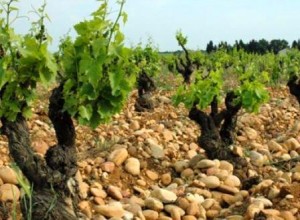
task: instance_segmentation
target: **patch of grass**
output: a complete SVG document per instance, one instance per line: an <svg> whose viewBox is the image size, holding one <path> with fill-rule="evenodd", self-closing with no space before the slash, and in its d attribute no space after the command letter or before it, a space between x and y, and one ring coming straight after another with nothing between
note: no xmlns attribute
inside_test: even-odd
<svg viewBox="0 0 300 220"><path fill-rule="evenodd" d="M95 137L95 142L94 146L93 146L87 150L78 154L77 159L78 157L78 161L80 161L84 160L88 158L93 158L91 159L98 157L100 153L104 152L108 152L112 147L113 145L117 144L119 140L113 139L109 140L105 140L104 138Z"/></svg>
<svg viewBox="0 0 300 220"><path fill-rule="evenodd" d="M33 188L30 184L28 180L25 178L20 169L16 164L11 164L12 169L15 171L17 178L19 185L20 183L21 189L25 194L22 198L22 202L26 211L26 216L24 216L24 219L29 220L33 219L32 218L32 192ZM17 211L16 208L16 201L14 201L12 215L14 220L17 219L16 216Z"/></svg>

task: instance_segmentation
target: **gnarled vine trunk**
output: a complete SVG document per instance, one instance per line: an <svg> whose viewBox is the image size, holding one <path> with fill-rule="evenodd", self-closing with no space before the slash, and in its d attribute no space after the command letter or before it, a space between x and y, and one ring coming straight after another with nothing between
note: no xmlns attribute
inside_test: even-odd
<svg viewBox="0 0 300 220"><path fill-rule="evenodd" d="M138 78L138 96L136 100L135 107L136 111L140 111L138 112L150 110L154 108L154 106L153 102L151 98L151 94L156 88L153 79L146 74L146 72L142 71Z"/></svg>
<svg viewBox="0 0 300 220"><path fill-rule="evenodd" d="M289 80L287 84L287 85L289 88L291 94L295 96L299 104L300 104L300 87L299 80L297 76L292 76Z"/></svg>
<svg viewBox="0 0 300 220"><path fill-rule="evenodd" d="M62 110L64 102L62 96L62 86L53 90L50 100L49 111L49 116L55 128L58 144L50 148L46 153L45 158L41 158L39 155L35 154L31 147L29 131L24 116L18 115L16 121L12 122L2 118L3 132L8 138L10 154L29 181L33 188L32 193L32 218L37 220L44 219L54 220L79 219L76 213L77 205L77 198L75 190L76 183L73 177L77 171L75 141L75 129L70 115ZM29 211L22 202L21 207L23 215L26 216ZM26 198L27 203L30 201Z"/></svg>
<svg viewBox="0 0 300 220"><path fill-rule="evenodd" d="M176 58L175 62L176 68L178 72L182 75L184 79L184 83L186 84L190 84L191 82L191 76L194 71L194 67L190 57L190 55L188 51L185 47L184 45L181 45L184 51L186 59L186 63L180 58L179 57L180 63Z"/></svg>
<svg viewBox="0 0 300 220"><path fill-rule="evenodd" d="M194 121L200 126L201 130L201 134L198 140L199 146L205 150L208 158L212 159L216 159L227 160L231 161L236 165L245 165L245 161L241 158L236 155L231 151L230 147L234 142L234 135L236 124L237 118L237 114L241 107L240 103L235 106L234 101L235 96L234 93L228 93L225 99L226 108L219 112L216 97L213 100L211 104L211 113L209 114L197 108L195 104L189 113L189 118Z"/></svg>

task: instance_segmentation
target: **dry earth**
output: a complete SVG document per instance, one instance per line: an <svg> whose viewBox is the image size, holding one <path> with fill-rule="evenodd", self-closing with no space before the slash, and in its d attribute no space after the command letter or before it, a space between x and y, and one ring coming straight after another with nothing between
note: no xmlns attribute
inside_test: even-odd
<svg viewBox="0 0 300 220"><path fill-rule="evenodd" d="M94 131L82 126L76 126L77 134L78 161L79 171L76 177L79 183L81 200L79 207L83 214L89 219L144 219L155 220L182 219L186 220L201 219L226 219L230 220L249 219L264 219L287 220L300 219L300 165L299 161L300 145L300 128L299 105L284 86L271 90L272 97L268 104L263 105L258 114L252 114L241 112L238 123L236 145L232 146L234 152L247 158L249 166L240 170L236 169L228 161L210 160L206 159L204 150L195 143L200 133L200 129L196 124L187 118L188 111L182 106L176 108L172 106L169 92L157 92L154 98L158 104L153 112L138 113L134 111L134 100L136 93L132 94L130 101L122 113L114 117L111 123L100 126ZM7 141L1 136L0 147L0 219L12 219L14 203L13 196L19 200L21 188L16 179L15 171L8 167L11 163L8 154ZM47 107L45 101L36 104L34 117L29 123L34 150L43 155L48 147L55 144L54 131L46 115Z"/></svg>

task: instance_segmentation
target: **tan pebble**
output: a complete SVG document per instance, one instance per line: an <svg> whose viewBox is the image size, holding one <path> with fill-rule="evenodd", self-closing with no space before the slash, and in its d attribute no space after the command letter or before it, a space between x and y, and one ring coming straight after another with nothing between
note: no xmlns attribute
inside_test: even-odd
<svg viewBox="0 0 300 220"><path fill-rule="evenodd" d="M261 202L263 203L264 207L264 208L273 206L273 204L270 200L263 197L259 197L255 198L252 202L252 203Z"/></svg>
<svg viewBox="0 0 300 220"><path fill-rule="evenodd" d="M197 216L199 216L200 212L199 206L197 202L193 202L187 207L186 212L188 215Z"/></svg>
<svg viewBox="0 0 300 220"><path fill-rule="evenodd" d="M215 167L210 167L212 168L208 168L206 171L206 174L209 176L215 175L220 172L220 169Z"/></svg>
<svg viewBox="0 0 300 220"><path fill-rule="evenodd" d="M163 130L163 136L166 142L168 142L172 140L173 140L173 134L170 130L166 129L165 130L164 132Z"/></svg>
<svg viewBox="0 0 300 220"><path fill-rule="evenodd" d="M185 169L189 167L189 163L186 159L185 161L179 161L175 162L174 167L176 171L176 172L180 173Z"/></svg>
<svg viewBox="0 0 300 220"><path fill-rule="evenodd" d="M15 201L13 200L18 201L20 197L20 191L18 187L12 184L7 183L0 186L0 202Z"/></svg>
<svg viewBox="0 0 300 220"><path fill-rule="evenodd" d="M286 173L282 173L284 174L280 177L286 180L287 182L287 183L291 184L292 180L292 173L290 172L284 172Z"/></svg>
<svg viewBox="0 0 300 220"><path fill-rule="evenodd" d="M283 149L282 146L280 144L273 140L272 140L268 142L268 146L270 151L273 152L283 151L281 150Z"/></svg>
<svg viewBox="0 0 300 220"><path fill-rule="evenodd" d="M240 157L243 157L244 155L243 148L240 146L234 146L232 152L236 155Z"/></svg>
<svg viewBox="0 0 300 220"><path fill-rule="evenodd" d="M119 166L126 160L128 156L128 152L127 149L123 148L122 148L114 150L108 157L108 160L115 163L118 167Z"/></svg>
<svg viewBox="0 0 300 220"><path fill-rule="evenodd" d="M176 113L172 112L169 114L171 118L176 119L178 118L176 117L178 117Z"/></svg>
<svg viewBox="0 0 300 220"><path fill-rule="evenodd" d="M279 216L280 215L280 211L273 209L266 209L262 210L263 213L268 216Z"/></svg>
<svg viewBox="0 0 300 220"><path fill-rule="evenodd" d="M293 173L292 177L293 181L300 181L300 172L297 172Z"/></svg>
<svg viewBox="0 0 300 220"><path fill-rule="evenodd" d="M189 178L194 176L194 172L193 169L189 168L186 169L181 172L181 178Z"/></svg>
<svg viewBox="0 0 300 220"><path fill-rule="evenodd" d="M159 220L172 220L172 218L167 216L161 215L160 215L158 219Z"/></svg>
<svg viewBox="0 0 300 220"><path fill-rule="evenodd" d="M241 183L240 179L236 176L232 175L229 176L225 179L224 184L232 187L240 187Z"/></svg>
<svg viewBox="0 0 300 220"><path fill-rule="evenodd" d="M84 182L80 182L78 186L79 194L80 198L83 199L87 198L89 189L89 185L88 184Z"/></svg>
<svg viewBox="0 0 300 220"><path fill-rule="evenodd" d="M154 181L158 179L159 178L158 173L155 172L150 170L146 170L146 174L148 178Z"/></svg>
<svg viewBox="0 0 300 220"><path fill-rule="evenodd" d="M151 198L147 198L145 201L145 206L149 209L159 212L162 210L163 210L164 206L162 202L157 199L153 198L149 197Z"/></svg>
<svg viewBox="0 0 300 220"><path fill-rule="evenodd" d="M284 197L287 199L294 199L294 196L291 194L289 194Z"/></svg>
<svg viewBox="0 0 300 220"><path fill-rule="evenodd" d="M236 137L237 141L239 141L240 143L244 143L248 141L247 137L242 136L238 136Z"/></svg>
<svg viewBox="0 0 300 220"><path fill-rule="evenodd" d="M231 205L235 203L236 201L235 197L232 195L227 194L223 194L222 197L222 198L227 204Z"/></svg>
<svg viewBox="0 0 300 220"><path fill-rule="evenodd" d="M246 135L248 138L248 139L252 140L256 140L258 136L258 132L255 130L249 127L245 127L244 130L246 134Z"/></svg>
<svg viewBox="0 0 300 220"><path fill-rule="evenodd" d="M146 220L157 220L159 216L158 212L153 210L144 210L143 212L142 210L143 216L144 216Z"/></svg>
<svg viewBox="0 0 300 220"><path fill-rule="evenodd" d="M196 150L200 147L195 143L192 143L189 145L189 149L192 150Z"/></svg>
<svg viewBox="0 0 300 220"><path fill-rule="evenodd" d="M224 200L222 199L223 193L216 191L212 191L211 194L212 194L212 198L216 201L218 202L222 202Z"/></svg>
<svg viewBox="0 0 300 220"><path fill-rule="evenodd" d="M96 205L93 207L96 213L99 213L107 217L123 217L125 213L124 208L123 210L122 205L116 204L111 204L107 205Z"/></svg>
<svg viewBox="0 0 300 220"><path fill-rule="evenodd" d="M215 218L219 216L219 211L217 210L207 210L206 213L206 217L209 218Z"/></svg>
<svg viewBox="0 0 300 220"><path fill-rule="evenodd" d="M254 191L257 192L259 192L263 189L269 188L273 183L273 180L269 179L266 179L264 180L256 186L254 187Z"/></svg>
<svg viewBox="0 0 300 220"><path fill-rule="evenodd" d="M35 140L37 141L33 141L31 147L32 145L32 147L36 153L43 155L45 155L47 151L49 149L49 145L44 141L42 140Z"/></svg>
<svg viewBox="0 0 300 220"><path fill-rule="evenodd" d="M183 216L182 219L183 220L196 220L198 219L194 216L190 215L185 215L187 216Z"/></svg>
<svg viewBox="0 0 300 220"><path fill-rule="evenodd" d="M212 198L212 194L209 190L203 189L197 189L196 192L197 193L200 195L201 195L206 198Z"/></svg>
<svg viewBox="0 0 300 220"><path fill-rule="evenodd" d="M84 214L89 218L93 217L92 216L92 212L91 207L88 201L81 201L78 205L79 208L83 214Z"/></svg>
<svg viewBox="0 0 300 220"><path fill-rule="evenodd" d="M293 215L296 215L298 213L299 209L300 208L293 208L289 210Z"/></svg>
<svg viewBox="0 0 300 220"><path fill-rule="evenodd" d="M287 211L281 211L280 214L280 216L284 218L284 220L296 220L296 217L291 213L293 212Z"/></svg>
<svg viewBox="0 0 300 220"><path fill-rule="evenodd" d="M119 200L123 199L123 196L121 192L120 188L119 188L115 186L110 185L107 189L107 191L106 189L108 195L114 199Z"/></svg>
<svg viewBox="0 0 300 220"><path fill-rule="evenodd" d="M244 217L240 215L233 215L226 217L226 220L244 220Z"/></svg>
<svg viewBox="0 0 300 220"><path fill-rule="evenodd" d="M300 147L300 145L297 139L293 138L292 138L288 139L288 140L284 142L284 147L288 150L290 150L288 151L294 150Z"/></svg>
<svg viewBox="0 0 300 220"><path fill-rule="evenodd" d="M106 162L105 162L100 165L100 167L104 172L108 172L109 173L113 172L115 168L115 164L112 162L108 162L110 161Z"/></svg>
<svg viewBox="0 0 300 220"><path fill-rule="evenodd" d="M239 192L239 190L235 187L228 186L226 185L221 185L216 189L219 191L225 193L231 194L235 194Z"/></svg>
<svg viewBox="0 0 300 220"><path fill-rule="evenodd" d="M185 198L180 197L180 198L177 199L176 204L181 208L184 210L186 210L189 206L190 205L189 201Z"/></svg>
<svg viewBox="0 0 300 220"><path fill-rule="evenodd" d="M0 177L4 183L17 184L18 184L17 176L14 170L11 168L7 166L3 167L0 167Z"/></svg>
<svg viewBox="0 0 300 220"><path fill-rule="evenodd" d="M247 209L246 213L246 217L251 218L249 219L253 219L256 214L260 212L263 208L264 207L259 207L255 204L250 204Z"/></svg>
<svg viewBox="0 0 300 220"><path fill-rule="evenodd" d="M145 181L141 179L139 179L138 181L137 179L137 184L140 186L146 186L147 185L146 181Z"/></svg>
<svg viewBox="0 0 300 220"><path fill-rule="evenodd" d="M98 197L94 197L94 202L98 205L105 205L105 203L103 199L104 198Z"/></svg>
<svg viewBox="0 0 300 220"><path fill-rule="evenodd" d="M195 168L203 169L213 167L215 167L216 164L215 161L207 159L202 159L204 160L199 161L196 166Z"/></svg>
<svg viewBox="0 0 300 220"><path fill-rule="evenodd" d="M219 169L227 170L229 173L232 173L234 168L232 164L227 161L221 160L220 163Z"/></svg>
<svg viewBox="0 0 300 220"><path fill-rule="evenodd" d="M126 160L124 169L129 173L133 175L139 175L140 173L140 162L137 158L131 157Z"/></svg>
<svg viewBox="0 0 300 220"><path fill-rule="evenodd" d="M84 209L89 206L89 202L87 201L82 201L78 204L78 208L81 210L85 210Z"/></svg>
<svg viewBox="0 0 300 220"><path fill-rule="evenodd" d="M187 154L187 158L190 159L191 159L198 154L197 151L193 150L188 150Z"/></svg>
<svg viewBox="0 0 300 220"><path fill-rule="evenodd" d="M258 167L259 167L263 166L266 161L265 156L260 153L256 151L252 150L254 151L250 151L250 162L254 165Z"/></svg>
<svg viewBox="0 0 300 220"><path fill-rule="evenodd" d="M180 211L176 209L172 209L170 215L171 213L172 220L181 220L181 215Z"/></svg>
<svg viewBox="0 0 300 220"><path fill-rule="evenodd" d="M87 165L84 169L85 172L88 176L90 174L92 170L92 166L91 165Z"/></svg>
<svg viewBox="0 0 300 220"><path fill-rule="evenodd" d="M175 210L179 212L180 216L183 216L185 213L185 211L181 208L175 205L174 205L168 204L170 205L165 205L164 208L165 211L171 214L172 214L172 211Z"/></svg>
<svg viewBox="0 0 300 220"><path fill-rule="evenodd" d="M166 173L162 175L161 178L161 183L166 186L168 185L172 182L172 178L170 173Z"/></svg>
<svg viewBox="0 0 300 220"><path fill-rule="evenodd" d="M103 198L103 199L106 198L107 194L105 191L97 188L91 188L90 191L93 196Z"/></svg>
<svg viewBox="0 0 300 220"><path fill-rule="evenodd" d="M207 210L211 208L216 201L213 199L204 199L206 200L202 203L201 204L203 207L204 208Z"/></svg>
<svg viewBox="0 0 300 220"><path fill-rule="evenodd" d="M159 189L161 188L157 189L156 189L151 192L151 196L160 200L161 202L166 203L171 203L176 201L177 200L177 196L174 192L164 189Z"/></svg>
<svg viewBox="0 0 300 220"><path fill-rule="evenodd" d="M132 120L134 121L131 121L130 125L130 129L134 130L135 131L139 129L140 129L140 125L138 121L136 120Z"/></svg>
<svg viewBox="0 0 300 220"><path fill-rule="evenodd" d="M229 176L229 172L226 170L218 169L218 171L213 175L219 178L220 180L224 180Z"/></svg>
<svg viewBox="0 0 300 220"><path fill-rule="evenodd" d="M220 181L218 177L214 176L207 176L209 177L204 177L199 180L205 184L207 188L211 189L216 188L220 186Z"/></svg>
<svg viewBox="0 0 300 220"><path fill-rule="evenodd" d="M245 198L247 198L249 196L249 192L245 190L241 190L239 193Z"/></svg>

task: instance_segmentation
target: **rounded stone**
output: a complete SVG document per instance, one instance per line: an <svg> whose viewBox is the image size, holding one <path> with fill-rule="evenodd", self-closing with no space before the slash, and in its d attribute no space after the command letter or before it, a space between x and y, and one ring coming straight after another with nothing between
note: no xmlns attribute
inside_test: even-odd
<svg viewBox="0 0 300 220"><path fill-rule="evenodd" d="M219 187L221 183L220 182L219 178L215 176L206 176L208 177L204 177L199 180L204 183L207 188L211 189Z"/></svg>
<svg viewBox="0 0 300 220"><path fill-rule="evenodd" d="M0 201L4 202L11 201L18 201L20 197L20 191L18 187L12 184L7 183L0 186Z"/></svg>
<svg viewBox="0 0 300 220"><path fill-rule="evenodd" d="M127 172L133 175L139 175L140 173L140 161L136 158L130 157L132 158L128 158L125 163L125 167L124 167Z"/></svg>

